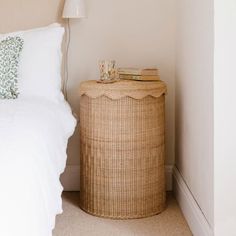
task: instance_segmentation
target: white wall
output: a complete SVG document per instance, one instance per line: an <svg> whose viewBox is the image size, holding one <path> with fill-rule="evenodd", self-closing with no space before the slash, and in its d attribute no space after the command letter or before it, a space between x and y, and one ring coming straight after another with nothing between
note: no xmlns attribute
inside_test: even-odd
<svg viewBox="0 0 236 236"><path fill-rule="evenodd" d="M79 84L82 80L99 79L98 68L98 59L116 59L118 66L135 66L148 67L157 66L160 70L161 77L168 85L168 91L166 111L167 111L166 118L167 128L166 147L167 159L166 164L174 164L174 91L175 48L175 0L92 0L86 0L88 12L88 18L80 20L72 20L71 25L72 37L69 58L69 98L74 110L78 113L79 104L78 89ZM79 165L78 131L71 141L70 144L68 165Z"/></svg>
<svg viewBox="0 0 236 236"><path fill-rule="evenodd" d="M88 11L88 18L81 20L71 20L71 27L72 32L69 59L69 99L74 111L78 114L79 102L78 87L81 80L98 79L98 59L116 59L119 66L157 66L160 70L161 78L168 84L168 92L166 110L166 125L167 129L166 140L166 164L171 166L174 162L174 135L175 131L174 124L174 115L175 47L175 0L85 0ZM56 21L62 21L61 17L64 0L20 0L1 0L0 13L0 32L6 32L23 29L27 29L46 25ZM69 154L68 167L64 176L63 181L67 185L69 189L77 188L79 180L78 176L79 174L79 146L78 129L69 144ZM15 20L11 20L13 15Z"/></svg>
<svg viewBox="0 0 236 236"><path fill-rule="evenodd" d="M231 236L236 236L236 150L236 104L235 106L236 98L236 47L236 0L215 0L215 78L214 87L215 127L214 129L215 135L214 143L215 141L214 150L215 162L214 166L215 170L215 182L214 186L215 206L215 236L220 236L224 235Z"/></svg>
<svg viewBox="0 0 236 236"><path fill-rule="evenodd" d="M213 227L213 39L213 0L179 0L177 10L178 14L177 41L176 80L176 165L190 193L205 217L210 226Z"/></svg>

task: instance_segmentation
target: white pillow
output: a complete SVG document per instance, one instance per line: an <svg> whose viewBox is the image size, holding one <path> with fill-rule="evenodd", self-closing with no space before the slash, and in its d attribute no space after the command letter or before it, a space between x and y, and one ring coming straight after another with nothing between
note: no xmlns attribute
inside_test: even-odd
<svg viewBox="0 0 236 236"><path fill-rule="evenodd" d="M53 100L63 99L63 96L61 92L61 69L62 55L61 48L64 32L64 28L57 24L53 24L47 27L34 29L26 31L21 31L8 34L4 35L0 35L1 37L14 36L20 36L24 41L24 47L21 54L19 66L19 79L18 83L19 93L19 97L26 97L33 96L42 97Z"/></svg>

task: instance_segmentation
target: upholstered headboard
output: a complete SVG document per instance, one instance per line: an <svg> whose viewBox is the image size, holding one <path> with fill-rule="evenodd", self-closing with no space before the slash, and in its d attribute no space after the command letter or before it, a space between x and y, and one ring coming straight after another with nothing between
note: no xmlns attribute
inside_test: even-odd
<svg viewBox="0 0 236 236"><path fill-rule="evenodd" d="M56 22L63 23L62 15L62 11L64 4L64 0L0 0L0 34L5 33L30 29L49 25ZM62 88L64 83L64 66L62 66ZM64 45L62 48L64 52ZM61 64L64 65L64 62ZM65 59L63 56L63 60Z"/></svg>
<svg viewBox="0 0 236 236"><path fill-rule="evenodd" d="M28 29L38 27L49 25L50 23L57 22L62 22L62 17L61 19L63 5L65 0L0 0L0 34L3 33L15 31Z"/></svg>

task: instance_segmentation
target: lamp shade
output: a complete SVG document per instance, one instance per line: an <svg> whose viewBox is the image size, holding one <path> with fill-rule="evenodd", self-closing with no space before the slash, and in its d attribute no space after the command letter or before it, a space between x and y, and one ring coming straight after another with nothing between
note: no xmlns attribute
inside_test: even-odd
<svg viewBox="0 0 236 236"><path fill-rule="evenodd" d="M63 13L63 18L82 18L86 17L85 5L84 0L65 0L64 8Z"/></svg>

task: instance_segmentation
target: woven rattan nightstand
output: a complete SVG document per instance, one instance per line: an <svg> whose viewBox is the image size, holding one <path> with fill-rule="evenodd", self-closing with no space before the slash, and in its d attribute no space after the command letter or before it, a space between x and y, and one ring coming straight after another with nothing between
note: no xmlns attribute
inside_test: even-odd
<svg viewBox="0 0 236 236"><path fill-rule="evenodd" d="M152 82L120 81L113 84L101 84L94 81L81 82L80 91L80 128L81 150L81 195L80 203L83 210L93 215L110 218L121 219L141 218L157 214L164 210L165 206L164 156L164 115L166 86L162 81Z"/></svg>

